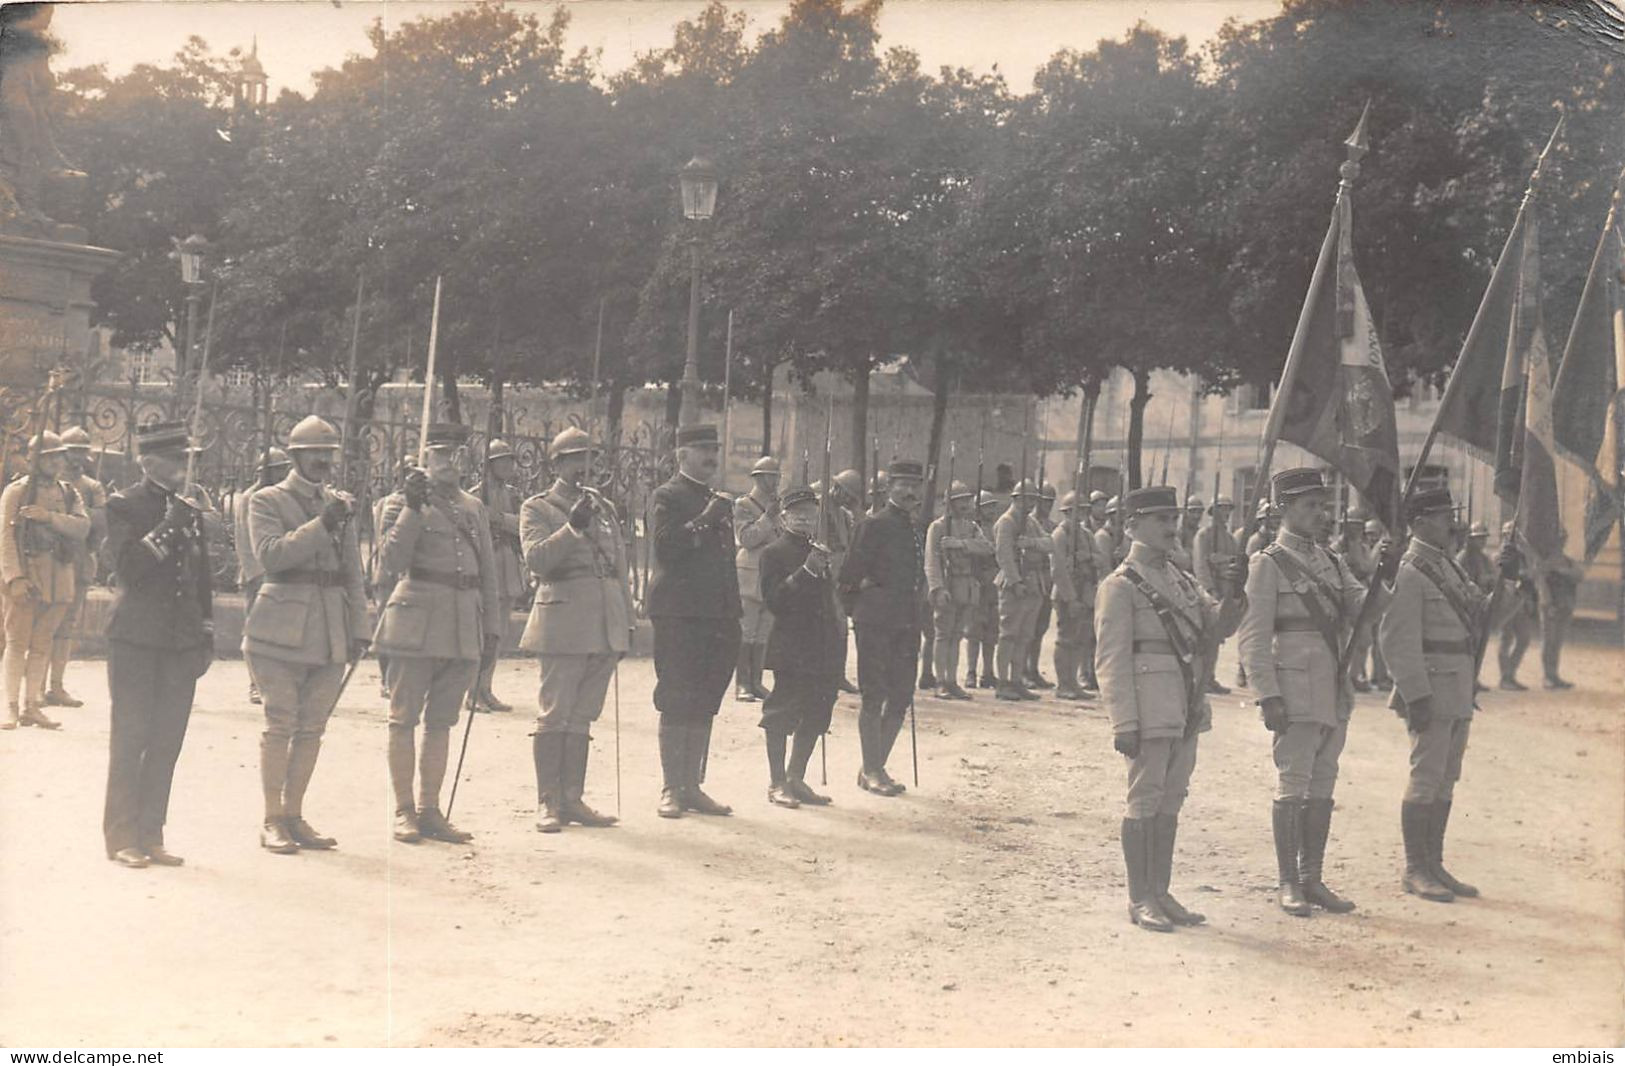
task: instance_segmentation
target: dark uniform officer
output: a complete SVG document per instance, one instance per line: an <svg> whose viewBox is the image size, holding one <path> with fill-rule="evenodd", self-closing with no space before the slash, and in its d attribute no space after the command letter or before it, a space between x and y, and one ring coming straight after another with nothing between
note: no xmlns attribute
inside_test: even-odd
<svg viewBox="0 0 1625 1066"><path fill-rule="evenodd" d="M886 773L885 764L903 724L913 696L920 645L925 589L923 542L912 517L920 502L923 467L917 461L895 460L890 464L885 507L858 523L849 553L839 577L840 594L846 599L857 636L859 685L862 703L858 721L863 763L857 782L864 790L891 797L906 790Z"/></svg>
<svg viewBox="0 0 1625 1066"><path fill-rule="evenodd" d="M781 499L781 516L786 530L758 556L761 598L773 617L766 653L766 666L774 672L774 687L764 703L760 724L765 733L770 771L769 801L780 806L825 805L831 801L806 785L806 769L819 738L827 732L838 691L844 636L837 616L829 550L812 539L818 523L818 496L809 488L795 488ZM787 741L790 745L788 767L786 763Z"/></svg>
<svg viewBox="0 0 1625 1066"><path fill-rule="evenodd" d="M1412 535L1394 581L1394 594L1379 626L1378 639L1395 685L1390 705L1407 721L1411 744L1409 780L1402 805L1402 829L1406 859L1403 889L1431 901L1448 902L1457 896L1476 896L1479 890L1452 877L1442 866L1442 844L1452 805L1454 785L1460 776L1474 709L1474 681L1482 645L1489 626L1487 597L1451 559L1452 500L1447 488L1418 491L1406 504ZM1498 563L1501 579L1515 580L1519 568L1516 553L1504 545Z"/></svg>
<svg viewBox="0 0 1625 1066"><path fill-rule="evenodd" d="M118 590L106 628L111 709L110 760L104 820L107 856L125 866L179 865L182 860L165 850L163 833L175 765L185 736L196 683L214 658L211 573L199 512L176 495L184 481L188 440L182 422L161 422L138 428L137 447L145 477L139 484L108 499L108 550Z"/></svg>
<svg viewBox="0 0 1625 1066"><path fill-rule="evenodd" d="M1122 564L1099 587L1096 671L1114 731L1114 748L1128 759L1127 801L1121 834L1129 885L1131 921L1152 931L1170 931L1174 924L1200 924L1204 916L1186 910L1168 893L1178 819L1195 764L1199 734L1211 728L1211 709L1201 683L1201 649L1233 632L1245 608L1245 560L1236 560L1225 569L1227 597L1217 601L1169 559L1177 544L1178 498L1173 487L1133 489L1122 501L1132 547Z"/></svg>
<svg viewBox="0 0 1625 1066"><path fill-rule="evenodd" d="M650 526L655 567L647 591L647 612L653 627L656 684L653 699L660 716L659 739L664 788L657 814L669 818L680 817L685 810L714 815L731 815L731 808L712 799L700 789L714 720L737 663L741 638L741 606L729 499L709 488L719 466L719 441L715 425L689 425L677 429L678 470L651 498Z"/></svg>

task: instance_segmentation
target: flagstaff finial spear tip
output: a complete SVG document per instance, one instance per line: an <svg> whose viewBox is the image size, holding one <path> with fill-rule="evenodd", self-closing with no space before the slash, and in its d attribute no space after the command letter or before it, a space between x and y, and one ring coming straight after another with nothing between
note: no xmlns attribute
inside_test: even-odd
<svg viewBox="0 0 1625 1066"><path fill-rule="evenodd" d="M1356 161L1369 151L1369 145L1367 132L1368 120L1371 107L1371 101L1369 96L1365 103L1355 129L1344 142L1350 154L1350 158Z"/></svg>

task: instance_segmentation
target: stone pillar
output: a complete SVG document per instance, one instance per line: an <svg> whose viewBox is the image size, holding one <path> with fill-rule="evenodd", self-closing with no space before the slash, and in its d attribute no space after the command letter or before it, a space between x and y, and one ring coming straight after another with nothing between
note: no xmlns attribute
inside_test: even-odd
<svg viewBox="0 0 1625 1066"><path fill-rule="evenodd" d="M42 386L49 370L60 363L79 369L90 341L91 281L121 257L114 251L83 244L0 234L0 388L35 389Z"/></svg>

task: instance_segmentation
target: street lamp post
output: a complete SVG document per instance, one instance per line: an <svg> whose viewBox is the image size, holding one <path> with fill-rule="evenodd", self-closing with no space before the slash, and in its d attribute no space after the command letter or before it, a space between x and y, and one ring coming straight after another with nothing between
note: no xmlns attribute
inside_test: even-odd
<svg viewBox="0 0 1625 1066"><path fill-rule="evenodd" d="M679 424L686 425L693 421L697 413L700 385L698 369L699 310L700 298L700 257L697 227L690 235L690 297L687 334L687 347L681 386ZM709 221L714 212L718 188L717 168L710 161L696 157L683 167L679 177L685 218L697 222Z"/></svg>
<svg viewBox="0 0 1625 1066"><path fill-rule="evenodd" d="M198 312L204 282L202 262L208 248L208 241L199 234L194 233L183 241L176 241L175 257L179 259L183 283L187 286L187 316L183 351L177 361L177 380L184 390L193 361Z"/></svg>

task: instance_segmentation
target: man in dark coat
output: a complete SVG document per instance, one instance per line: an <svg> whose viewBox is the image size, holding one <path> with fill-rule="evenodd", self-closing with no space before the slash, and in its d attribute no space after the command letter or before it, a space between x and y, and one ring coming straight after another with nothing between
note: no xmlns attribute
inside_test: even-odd
<svg viewBox="0 0 1625 1066"><path fill-rule="evenodd" d="M922 538L912 518L921 501L923 469L918 461L894 460L888 470L886 505L860 522L838 580L857 633L859 686L863 699L858 723L864 763L858 779L859 788L885 796L896 796L906 789L887 774L884 766L901 729L912 700L921 636L925 585Z"/></svg>
<svg viewBox="0 0 1625 1066"><path fill-rule="evenodd" d="M796 488L781 500L781 516L786 530L759 556L761 598L773 617L766 653L766 666L774 671L775 686L764 704L760 726L765 730L770 773L769 802L785 807L829 804L829 798L813 791L805 782L806 769L819 738L828 730L840 680L844 637L836 611L828 548L811 540L818 523L819 498L810 488ZM791 735L794 739L786 768L786 746Z"/></svg>
<svg viewBox="0 0 1625 1066"><path fill-rule="evenodd" d="M167 422L140 427L137 442L144 478L139 484L109 498L107 549L119 590L106 627L111 705L110 761L104 818L105 848L110 859L126 867L179 866L183 860L165 850L163 832L174 769L185 736L197 681L213 660L212 592L207 547L199 512L176 495L184 483L188 440L183 423Z"/></svg>
<svg viewBox="0 0 1625 1066"><path fill-rule="evenodd" d="M716 815L731 815L731 808L712 799L700 789L714 719L736 665L741 637L741 607L736 566L731 503L709 486L719 466L719 439L714 425L689 425L677 429L677 472L652 495L649 519L655 567L647 591L647 611L653 626L656 684L653 699L660 716L659 741L663 778L662 797L657 814L673 819L688 811Z"/></svg>

